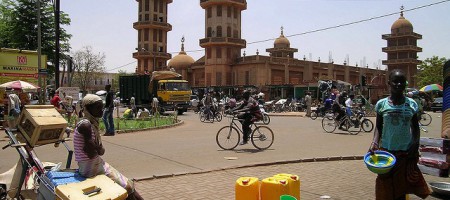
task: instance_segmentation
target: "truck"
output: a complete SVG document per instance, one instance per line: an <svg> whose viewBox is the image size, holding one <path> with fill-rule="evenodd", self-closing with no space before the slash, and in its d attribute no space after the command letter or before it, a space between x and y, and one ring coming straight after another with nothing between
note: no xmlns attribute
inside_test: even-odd
<svg viewBox="0 0 450 200"><path fill-rule="evenodd" d="M127 75L119 77L119 96L123 104L129 104L131 97L135 97L136 107L139 108L147 108L150 110L152 100L155 95L159 102L159 109L160 113L167 111L176 111L180 115L187 111L189 107L190 96L192 92L190 87L188 81L182 79L181 75L172 71L155 71L150 75Z"/></svg>

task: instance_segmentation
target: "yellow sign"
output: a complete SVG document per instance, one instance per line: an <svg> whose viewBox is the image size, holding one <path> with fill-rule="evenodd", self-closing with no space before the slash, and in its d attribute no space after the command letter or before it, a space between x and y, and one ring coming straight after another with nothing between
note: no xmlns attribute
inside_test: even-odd
<svg viewBox="0 0 450 200"><path fill-rule="evenodd" d="M0 84L5 83L11 81L20 80L32 83L36 85L38 84L38 55L36 51L29 51L13 49L0 48ZM41 68L46 70L47 57L46 55L41 55Z"/></svg>

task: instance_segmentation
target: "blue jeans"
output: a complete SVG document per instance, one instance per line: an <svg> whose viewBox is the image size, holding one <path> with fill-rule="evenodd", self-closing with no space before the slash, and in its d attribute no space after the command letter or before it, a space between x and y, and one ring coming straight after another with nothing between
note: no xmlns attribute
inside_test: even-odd
<svg viewBox="0 0 450 200"><path fill-rule="evenodd" d="M103 113L102 119L104 123L106 132L106 134L114 134L115 132L113 116L113 109L105 109Z"/></svg>

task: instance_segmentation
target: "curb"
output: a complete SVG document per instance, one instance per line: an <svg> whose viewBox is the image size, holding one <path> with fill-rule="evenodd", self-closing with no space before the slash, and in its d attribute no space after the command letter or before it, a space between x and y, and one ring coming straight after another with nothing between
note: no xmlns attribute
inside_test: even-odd
<svg viewBox="0 0 450 200"><path fill-rule="evenodd" d="M179 126L185 123L183 122L185 121L179 120L178 121L178 122L174 124L170 125L161 126L157 127L146 128L142 129L125 130L120 130L116 131L116 134L121 134L137 132L142 131L152 130L156 130L168 128Z"/></svg>
<svg viewBox="0 0 450 200"><path fill-rule="evenodd" d="M212 172L216 172L220 171L237 169L255 167L270 166L274 165L287 164L304 163L311 162L322 162L335 161L358 160L363 160L365 156L358 156L354 155L352 156L344 156L326 157L308 158L304 159L292 160L278 161L265 163L251 164L231 167L216 169L208 170L197 172L184 172L172 174L168 174L154 175L150 177L135 178L133 179L132 180L137 182L151 180L161 179L180 176L189 175L203 174Z"/></svg>

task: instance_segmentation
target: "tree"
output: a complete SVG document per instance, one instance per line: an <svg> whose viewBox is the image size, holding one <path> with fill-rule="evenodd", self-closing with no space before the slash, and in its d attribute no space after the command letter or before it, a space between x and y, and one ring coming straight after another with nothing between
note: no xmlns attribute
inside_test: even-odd
<svg viewBox="0 0 450 200"><path fill-rule="evenodd" d="M447 59L444 57L440 58L437 56L433 56L432 58L428 58L423 61L422 62L418 67L418 71L416 76L416 80L418 80L417 86L420 88L430 84L438 84L442 85L443 81L443 66Z"/></svg>
<svg viewBox="0 0 450 200"><path fill-rule="evenodd" d="M93 85L93 81L100 77L101 73L105 72L104 64L105 60L105 56L104 53L94 53L91 46L86 46L81 49L75 52L73 57L74 65L74 70L73 81L74 85L78 85L83 92L83 96L89 90L88 86Z"/></svg>
<svg viewBox="0 0 450 200"><path fill-rule="evenodd" d="M38 36L36 1L24 0L2 0L0 6L0 46L5 47L18 49L37 50L38 46L37 41L37 34ZM41 1L41 20L41 50L43 55L47 55L48 62L54 63L55 53L55 33L54 8L51 1ZM60 30L60 53L63 54L70 51L70 46L69 42L71 35L67 33L65 29L61 27ZM60 12L60 25L70 25L70 18L64 12ZM54 77L54 64L49 66L49 78Z"/></svg>

